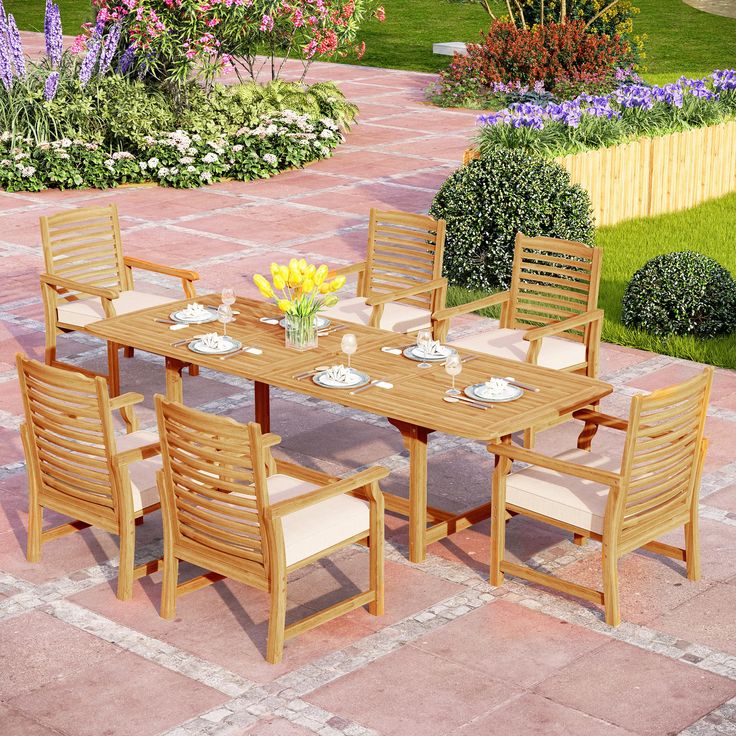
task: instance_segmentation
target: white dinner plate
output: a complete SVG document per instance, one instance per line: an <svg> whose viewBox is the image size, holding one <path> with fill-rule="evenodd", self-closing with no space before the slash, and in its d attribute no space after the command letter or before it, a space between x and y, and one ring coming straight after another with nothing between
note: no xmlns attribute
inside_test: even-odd
<svg viewBox="0 0 736 736"><path fill-rule="evenodd" d="M227 336L221 339L227 344L221 349L214 349L206 347L201 339L196 339L188 344L189 349L196 353L206 355L222 355L231 353L239 350L242 346L241 342L229 336Z"/></svg>
<svg viewBox="0 0 736 736"><path fill-rule="evenodd" d="M470 398L484 402L491 403L500 403L513 401L523 396L524 391L516 386L509 385L507 389L502 393L491 395L484 393L479 393L478 390L485 386L484 382L465 387L464 394Z"/></svg>
<svg viewBox="0 0 736 736"><path fill-rule="evenodd" d="M412 360L420 362L434 362L446 360L449 356L458 353L455 349L448 346L440 346L440 353L434 353L430 355L426 355L426 353L415 345L404 348L403 355Z"/></svg>
<svg viewBox="0 0 736 736"><path fill-rule="evenodd" d="M218 319L217 311L209 307L205 307L207 315L204 315L200 318L188 318L184 309L180 310L169 315L173 321L183 324L203 324L212 322Z"/></svg>
<svg viewBox="0 0 736 736"><path fill-rule="evenodd" d="M362 386L370 382L370 377L366 374L351 368L350 378L350 382L338 382L331 379L326 375L328 371L324 371L313 376L313 382L322 387L338 389L355 388Z"/></svg>

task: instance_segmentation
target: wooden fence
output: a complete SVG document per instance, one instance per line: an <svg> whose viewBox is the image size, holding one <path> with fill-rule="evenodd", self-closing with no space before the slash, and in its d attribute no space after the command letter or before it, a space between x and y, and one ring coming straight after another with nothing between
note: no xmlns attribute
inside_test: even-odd
<svg viewBox="0 0 736 736"><path fill-rule="evenodd" d="M570 172L571 180L589 191L597 225L610 225L632 218L653 216L689 208L708 200L736 191L736 120L726 123L650 138L643 138L628 144L560 157L555 160ZM467 149L463 163L479 157L477 149Z"/></svg>

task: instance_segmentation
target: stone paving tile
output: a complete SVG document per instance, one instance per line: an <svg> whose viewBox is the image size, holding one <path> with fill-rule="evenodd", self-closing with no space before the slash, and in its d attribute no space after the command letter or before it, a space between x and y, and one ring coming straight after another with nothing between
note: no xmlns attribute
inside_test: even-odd
<svg viewBox="0 0 736 736"><path fill-rule="evenodd" d="M524 736L631 736L633 732L531 693L527 693L498 708L489 714L452 732L451 736L509 736L513 734L524 734Z"/></svg>
<svg viewBox="0 0 736 736"><path fill-rule="evenodd" d="M16 710L4 706L0 703L0 723L2 723L3 736L59 736L60 732L43 725L31 717Z"/></svg>
<svg viewBox="0 0 736 736"><path fill-rule="evenodd" d="M425 736L430 733L443 734L483 715L520 694L521 690L508 683L411 647L405 647L312 693L307 700L340 715L345 715L388 736Z"/></svg>
<svg viewBox="0 0 736 736"><path fill-rule="evenodd" d="M587 654L541 683L536 688L537 694L620 726L643 736L661 736L684 728L736 693L736 683L654 654L621 642L611 642L591 653Z"/></svg>

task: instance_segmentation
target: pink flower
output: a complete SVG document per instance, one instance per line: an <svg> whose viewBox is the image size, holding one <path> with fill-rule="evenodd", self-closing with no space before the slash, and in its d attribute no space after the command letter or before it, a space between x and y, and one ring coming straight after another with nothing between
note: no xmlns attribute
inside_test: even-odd
<svg viewBox="0 0 736 736"><path fill-rule="evenodd" d="M383 6L380 6L376 9L375 13L375 17L379 22L383 22L385 21L386 15L385 10Z"/></svg>
<svg viewBox="0 0 736 736"><path fill-rule="evenodd" d="M260 32L269 32L273 29L274 25L274 21L272 17L268 15L263 15L260 26Z"/></svg>
<svg viewBox="0 0 736 736"><path fill-rule="evenodd" d="M364 55L366 50L366 46L365 41L362 41L360 45L356 48L357 55L357 59L361 59Z"/></svg>

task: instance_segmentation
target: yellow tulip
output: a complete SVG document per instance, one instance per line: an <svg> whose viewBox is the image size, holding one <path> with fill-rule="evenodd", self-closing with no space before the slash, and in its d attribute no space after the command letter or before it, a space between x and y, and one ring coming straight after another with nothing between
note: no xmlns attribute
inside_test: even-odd
<svg viewBox="0 0 736 736"><path fill-rule="evenodd" d="M343 275L338 276L330 282L330 291L338 291L345 283L346 279L347 278Z"/></svg>
<svg viewBox="0 0 736 736"><path fill-rule="evenodd" d="M308 277L306 275L302 284L302 293L308 294L312 292L315 286L313 281Z"/></svg>
<svg viewBox="0 0 736 736"><path fill-rule="evenodd" d="M328 273L328 267L325 265L321 265L316 271L314 275L314 281L319 287L323 283Z"/></svg>
<svg viewBox="0 0 736 736"><path fill-rule="evenodd" d="M291 307L291 303L289 300L285 299L280 299L277 303L278 307L282 312L286 313Z"/></svg>
<svg viewBox="0 0 736 736"><path fill-rule="evenodd" d="M281 265L283 266L279 266L280 273L285 282L288 278L289 270L287 266Z"/></svg>
<svg viewBox="0 0 736 736"><path fill-rule="evenodd" d="M305 275L310 278L313 279L316 272L316 268L313 264L308 266Z"/></svg>
<svg viewBox="0 0 736 736"><path fill-rule="evenodd" d="M320 294L325 294L329 293L330 289L330 287L329 283L323 283L318 286Z"/></svg>
<svg viewBox="0 0 736 736"><path fill-rule="evenodd" d="M338 298L335 295L331 294L326 297L324 301L325 306L330 307L334 306L338 302Z"/></svg>
<svg viewBox="0 0 736 736"><path fill-rule="evenodd" d="M291 258L288 264L288 269L291 270L298 270L299 266L299 261L295 258Z"/></svg>
<svg viewBox="0 0 736 736"><path fill-rule="evenodd" d="M289 286L293 288L298 286L302 283L303 277L301 273L297 269L297 271L289 271L288 282Z"/></svg>
<svg viewBox="0 0 736 736"><path fill-rule="evenodd" d="M267 296L270 298L273 294L272 289L270 284L265 277L260 274L254 274L253 279L254 283L262 294L265 292L271 292Z"/></svg>
<svg viewBox="0 0 736 736"><path fill-rule="evenodd" d="M274 277L278 274L280 274L280 267L276 262L272 262L270 265L270 272L272 276L273 277Z"/></svg>
<svg viewBox="0 0 736 736"><path fill-rule="evenodd" d="M303 258L298 261L298 263L299 269L301 273L305 273L307 269L307 264L306 260Z"/></svg>
<svg viewBox="0 0 736 736"><path fill-rule="evenodd" d="M286 286L286 282L280 272L274 275L273 280L273 284L275 289L279 290L283 290Z"/></svg>

